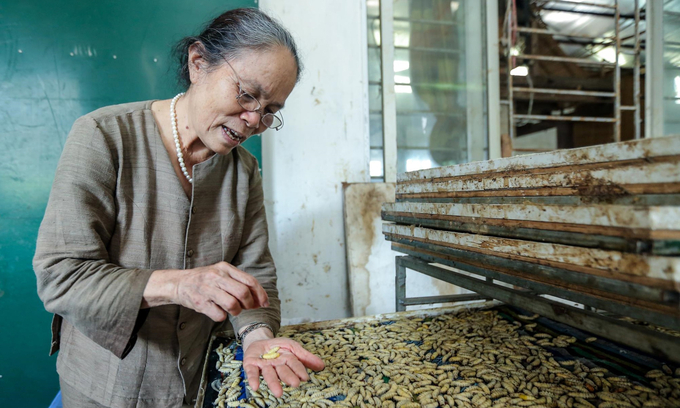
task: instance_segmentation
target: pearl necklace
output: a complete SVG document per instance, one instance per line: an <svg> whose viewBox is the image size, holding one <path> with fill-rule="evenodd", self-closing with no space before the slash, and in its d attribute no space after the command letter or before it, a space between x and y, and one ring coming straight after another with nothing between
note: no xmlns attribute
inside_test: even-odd
<svg viewBox="0 0 680 408"><path fill-rule="evenodd" d="M170 112L173 135L177 155L179 164L184 175L191 185L193 182L193 178L189 174L186 167L180 145L179 138L177 123L177 117L175 107L176 103L179 98L185 94L184 92L178 94L172 99L170 107Z"/></svg>

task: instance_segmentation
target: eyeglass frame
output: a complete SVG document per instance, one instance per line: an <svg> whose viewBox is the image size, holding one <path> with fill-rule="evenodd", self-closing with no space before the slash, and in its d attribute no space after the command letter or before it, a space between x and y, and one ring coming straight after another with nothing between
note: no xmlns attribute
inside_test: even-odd
<svg viewBox="0 0 680 408"><path fill-rule="evenodd" d="M236 97L237 102L241 107L247 111L252 112L257 112L260 116L260 122L266 127L273 130L278 131L283 127L284 123L283 117L281 111L274 113L263 113L261 110L262 106L259 100L243 89L240 78L236 71L226 58L222 57L227 64L232 70L235 75L237 80L237 84L239 88L239 93ZM247 108L241 104L241 99L243 96L247 96L256 102L258 106L257 108L252 110ZM278 120L282 123L279 126L273 127L268 126L263 120L266 115L269 115ZM280 116L276 115L280 114Z"/></svg>

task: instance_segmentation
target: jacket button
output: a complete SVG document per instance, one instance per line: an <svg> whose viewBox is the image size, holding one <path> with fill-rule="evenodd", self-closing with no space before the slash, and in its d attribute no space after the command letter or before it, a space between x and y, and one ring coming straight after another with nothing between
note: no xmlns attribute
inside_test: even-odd
<svg viewBox="0 0 680 408"><path fill-rule="evenodd" d="M180 331L181 330L184 330L186 326L186 322L182 322L179 326Z"/></svg>
<svg viewBox="0 0 680 408"><path fill-rule="evenodd" d="M180 365L183 366L186 364L186 358L182 358L180 362Z"/></svg>
<svg viewBox="0 0 680 408"><path fill-rule="evenodd" d="M191 258L193 256L194 252L192 249L189 249L187 252L187 257Z"/></svg>
<svg viewBox="0 0 680 408"><path fill-rule="evenodd" d="M191 213L194 214L196 213L196 208L194 205L191 209Z"/></svg>

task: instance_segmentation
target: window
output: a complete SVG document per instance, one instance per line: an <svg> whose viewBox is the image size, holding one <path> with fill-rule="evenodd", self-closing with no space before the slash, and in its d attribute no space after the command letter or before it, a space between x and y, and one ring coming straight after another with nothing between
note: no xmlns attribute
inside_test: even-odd
<svg viewBox="0 0 680 408"><path fill-rule="evenodd" d="M664 135L675 135L680 134L680 1L676 0L664 1L663 12L663 80L664 84L663 89L663 111Z"/></svg>
<svg viewBox="0 0 680 408"><path fill-rule="evenodd" d="M367 0L369 97L370 119L370 168L372 181L392 181L386 161L396 161L396 173L487 159L488 153L486 83L486 48L484 2L479 0ZM396 156L385 147L396 142ZM392 86L395 92L384 92L385 86ZM383 34L391 41L381 41ZM384 28L380 22L387 18ZM384 79L383 74L392 76Z"/></svg>

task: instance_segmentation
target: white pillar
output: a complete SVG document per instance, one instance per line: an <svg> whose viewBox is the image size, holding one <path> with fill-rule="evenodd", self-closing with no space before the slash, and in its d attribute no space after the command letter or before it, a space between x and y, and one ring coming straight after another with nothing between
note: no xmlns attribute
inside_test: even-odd
<svg viewBox="0 0 680 408"><path fill-rule="evenodd" d="M489 150L488 159L495 159L501 157L501 118L500 95L499 41L498 20L498 0L486 0L486 25L487 39L486 43L487 53L487 73L488 135L488 148Z"/></svg>
<svg viewBox="0 0 680 408"><path fill-rule="evenodd" d="M468 161L480 161L486 158L485 150L487 125L484 120L484 92L483 88L485 45L483 38L482 8L483 2L476 0L468 0L463 3L465 15L465 46L466 84L467 124L467 139Z"/></svg>
<svg viewBox="0 0 680 408"><path fill-rule="evenodd" d="M664 135L663 80L664 71L663 66L663 1L652 0L646 2L646 52L645 85L645 137L658 137Z"/></svg>
<svg viewBox="0 0 680 408"><path fill-rule="evenodd" d="M369 153L367 49L365 0L322 1L318 0L298 0L294 1L260 0L260 8L278 20L290 30L298 44L305 68L301 81L286 102L284 127L280 132L268 131L263 135L263 176L270 237L270 247L277 266L284 323L341 318L350 315L343 221L343 182L369 182Z"/></svg>
<svg viewBox="0 0 680 408"><path fill-rule="evenodd" d="M381 48L381 68L383 115L383 149L384 181L388 183L392 183L396 182L397 170L397 135L396 112L396 102L394 72L394 41L393 18L393 0L381 0L380 4Z"/></svg>

